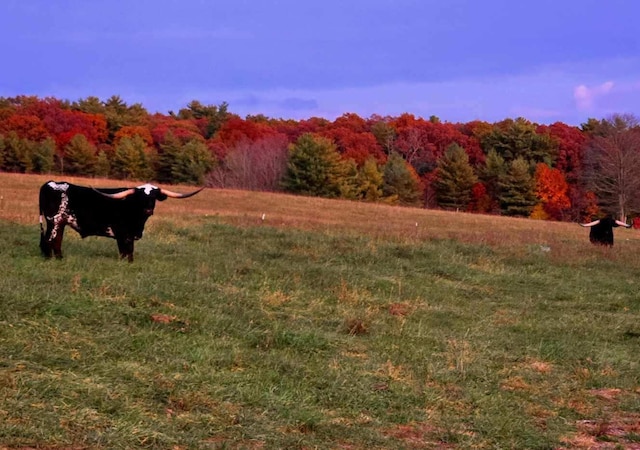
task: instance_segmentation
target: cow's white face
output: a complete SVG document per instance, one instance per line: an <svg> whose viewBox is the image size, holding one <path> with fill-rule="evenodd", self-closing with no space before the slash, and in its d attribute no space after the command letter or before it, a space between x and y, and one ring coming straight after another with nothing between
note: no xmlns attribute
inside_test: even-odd
<svg viewBox="0 0 640 450"><path fill-rule="evenodd" d="M150 195L153 189L159 189L158 187L148 183L137 187L137 189L143 189L146 195Z"/></svg>
<svg viewBox="0 0 640 450"><path fill-rule="evenodd" d="M65 192L67 191L69 187L69 183L57 183L53 181L50 182L46 184L54 190L58 191Z"/></svg>

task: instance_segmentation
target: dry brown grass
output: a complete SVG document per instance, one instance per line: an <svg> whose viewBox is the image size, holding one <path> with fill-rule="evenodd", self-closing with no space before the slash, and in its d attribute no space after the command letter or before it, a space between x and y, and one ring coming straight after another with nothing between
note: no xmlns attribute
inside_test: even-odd
<svg viewBox="0 0 640 450"><path fill-rule="evenodd" d="M511 251L550 251L551 257L569 259L585 251L594 252L588 241L588 231L572 223L564 223L403 207L341 200L331 200L282 194L233 190L207 189L200 194L185 201L170 200L157 205L157 216L150 221L151 230L159 220L166 219L181 227L213 220L239 226L265 225L280 228L293 228L331 233L363 234L376 238L407 242L434 239L453 239L466 243L486 245ZM38 219L37 203L39 186L50 178L99 187L130 186L138 183L101 179L0 173L0 219L23 224L36 224ZM616 232L618 242L625 241L640 246L640 239L636 231L624 230ZM192 190L192 186L172 186L173 190L184 192ZM531 249L523 248L522 242L530 243Z"/></svg>
<svg viewBox="0 0 640 450"><path fill-rule="evenodd" d="M540 254L551 262L570 265L601 259L614 260L630 264L637 264L635 255L640 254L640 234L637 230L615 229L615 250L591 245L588 240L588 230L580 227L575 223L557 222L397 206L273 193L208 188L196 196L185 200L168 200L156 205L156 214L146 226L150 234L158 226L169 221L173 226L184 227L214 222L243 227L266 226L283 229L297 229L324 233L328 235L367 236L373 238L372 245L378 240L408 243L432 240L453 240L466 244L487 246L499 254L519 258ZM0 173L0 219L23 224L38 224L38 191L41 184L51 179L98 187L136 186L142 182L60 176ZM482 270L493 271L501 269L492 261L487 261L486 267L476 267ZM172 191L191 192L194 186L171 186Z"/></svg>

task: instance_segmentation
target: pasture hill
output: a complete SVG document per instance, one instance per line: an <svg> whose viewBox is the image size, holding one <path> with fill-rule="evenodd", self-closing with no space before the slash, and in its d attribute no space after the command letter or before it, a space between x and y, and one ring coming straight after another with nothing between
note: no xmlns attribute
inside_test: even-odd
<svg viewBox="0 0 640 450"><path fill-rule="evenodd" d="M93 449L132 448L341 448L345 449L406 448L640 448L640 302L638 295L640 240L637 230L617 229L614 248L591 246L587 230L573 224L234 190L208 189L189 199L159 203L136 247L136 262L121 262L113 239L80 237L71 230L66 231L62 260L44 260L39 253L38 188L49 176L0 173L0 448ZM99 187L136 185L105 179L65 178L71 182ZM178 193L194 189L190 186L172 186Z"/></svg>

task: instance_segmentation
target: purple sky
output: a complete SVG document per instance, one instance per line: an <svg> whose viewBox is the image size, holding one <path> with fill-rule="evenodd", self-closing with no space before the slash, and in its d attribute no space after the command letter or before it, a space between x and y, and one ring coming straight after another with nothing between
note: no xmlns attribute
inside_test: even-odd
<svg viewBox="0 0 640 450"><path fill-rule="evenodd" d="M367 118L372 114L396 116L406 112L425 117L436 115L444 121L465 122L477 119L491 122L521 116L538 123L564 122L578 126L592 116L599 119L615 113L640 114L640 2L629 0L127 0L1 0L0 5L0 96L34 95L73 100L94 96L104 99L117 94L130 104L140 102L151 112L177 111L194 98L205 104L229 103L229 110L240 115L264 114L270 117L302 119L314 116L332 119L350 111Z"/></svg>

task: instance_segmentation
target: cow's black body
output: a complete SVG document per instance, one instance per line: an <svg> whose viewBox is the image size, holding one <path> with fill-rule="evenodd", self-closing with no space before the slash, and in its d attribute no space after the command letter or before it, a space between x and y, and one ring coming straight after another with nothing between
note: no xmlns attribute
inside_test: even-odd
<svg viewBox="0 0 640 450"><path fill-rule="evenodd" d="M621 226L628 228L632 226L616 220L610 216L598 220L584 226L590 227L589 239L591 243L596 245L613 246L614 240L613 228Z"/></svg>
<svg viewBox="0 0 640 450"><path fill-rule="evenodd" d="M156 201L164 201L167 197L164 190L149 184L132 189L128 188L110 188L98 190L65 182L50 181L41 186L39 201L40 205L41 239L40 246L44 257L62 257L61 248L65 225L68 225L79 233L83 238L89 236L103 236L116 239L121 257L133 262L134 242L142 237L146 221L153 214ZM131 193L120 199L111 198L107 196L122 193L126 191ZM193 195L198 192L177 197L181 198ZM42 224L42 220L46 221L46 232Z"/></svg>

